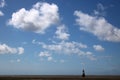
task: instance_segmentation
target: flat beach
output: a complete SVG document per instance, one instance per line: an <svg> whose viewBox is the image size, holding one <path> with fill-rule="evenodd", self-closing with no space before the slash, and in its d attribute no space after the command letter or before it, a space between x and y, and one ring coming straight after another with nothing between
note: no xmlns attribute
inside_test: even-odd
<svg viewBox="0 0 120 80"><path fill-rule="evenodd" d="M9 75L7 76L0 76L0 80L120 80L120 76L87 76L83 78L84 77L73 75Z"/></svg>

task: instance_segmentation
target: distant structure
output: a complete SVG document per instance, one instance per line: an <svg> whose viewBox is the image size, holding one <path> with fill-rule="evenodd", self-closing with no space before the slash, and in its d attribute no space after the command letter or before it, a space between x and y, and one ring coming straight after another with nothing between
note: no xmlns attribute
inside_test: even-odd
<svg viewBox="0 0 120 80"><path fill-rule="evenodd" d="M85 77L85 73L84 68L82 72L82 77Z"/></svg>

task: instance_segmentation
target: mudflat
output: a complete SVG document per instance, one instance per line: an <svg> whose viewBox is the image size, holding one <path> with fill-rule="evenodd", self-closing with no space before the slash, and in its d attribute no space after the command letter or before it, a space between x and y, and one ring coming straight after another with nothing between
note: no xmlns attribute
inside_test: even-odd
<svg viewBox="0 0 120 80"><path fill-rule="evenodd" d="M12 75L6 76L7 75L3 76L0 76L0 80L120 80L120 76L88 76L84 77L71 75Z"/></svg>

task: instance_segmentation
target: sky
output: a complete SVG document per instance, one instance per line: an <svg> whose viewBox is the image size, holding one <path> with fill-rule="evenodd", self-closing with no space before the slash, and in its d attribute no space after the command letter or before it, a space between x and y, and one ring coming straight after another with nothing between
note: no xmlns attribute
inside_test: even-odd
<svg viewBox="0 0 120 80"><path fill-rule="evenodd" d="M120 18L119 13L120 15L120 0L0 0L0 75L81 75L84 68L87 75L120 75L120 57L119 59L120 53Z"/></svg>

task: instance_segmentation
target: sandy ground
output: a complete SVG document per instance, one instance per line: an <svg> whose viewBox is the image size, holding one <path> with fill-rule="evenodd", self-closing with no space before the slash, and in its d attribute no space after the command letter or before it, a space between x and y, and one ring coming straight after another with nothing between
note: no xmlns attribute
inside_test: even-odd
<svg viewBox="0 0 120 80"><path fill-rule="evenodd" d="M0 76L0 80L120 80L120 76L87 76L84 78L80 76L71 76L73 75L65 76L36 76L30 75L32 76L28 75L30 76Z"/></svg>

